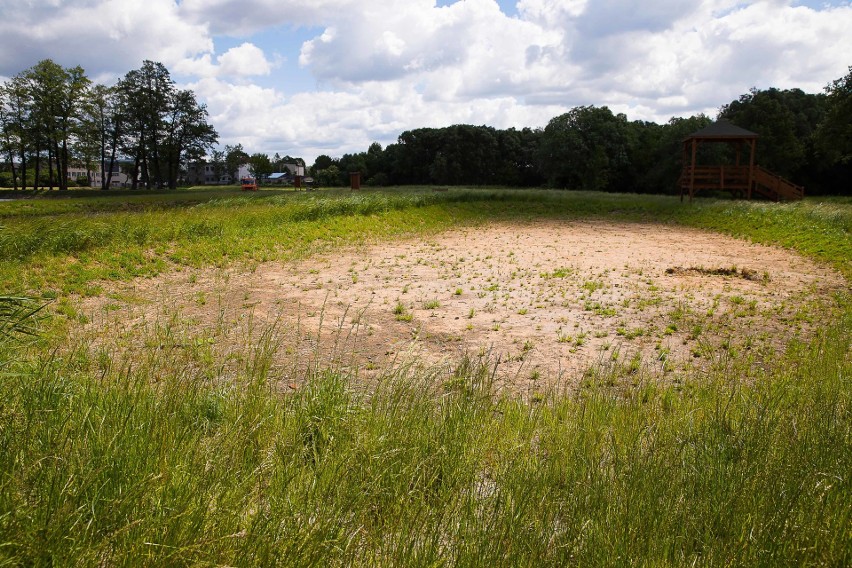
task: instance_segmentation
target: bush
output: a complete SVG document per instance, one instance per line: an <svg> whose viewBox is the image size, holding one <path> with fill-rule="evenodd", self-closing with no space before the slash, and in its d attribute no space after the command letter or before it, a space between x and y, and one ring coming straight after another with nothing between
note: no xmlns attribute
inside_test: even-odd
<svg viewBox="0 0 852 568"><path fill-rule="evenodd" d="M78 177L76 181L76 185L79 187L89 187L90 185L90 181L88 177ZM70 182L69 185L71 185Z"/></svg>

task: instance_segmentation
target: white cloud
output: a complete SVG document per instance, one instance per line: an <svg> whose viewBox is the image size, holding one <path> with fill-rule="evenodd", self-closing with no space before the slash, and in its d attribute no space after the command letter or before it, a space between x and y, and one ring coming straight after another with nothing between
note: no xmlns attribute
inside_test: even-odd
<svg viewBox="0 0 852 568"><path fill-rule="evenodd" d="M445 100L459 96L468 98L491 94L500 95L512 94L525 84L520 90L535 88L543 73L541 58L552 55L562 36L559 30L548 30L535 23L507 17L493 0L468 0L437 9L432 1L389 1L369 5L348 17L346 24L338 24L304 45L301 52L300 63L308 67L319 79L342 85L378 80L392 81L416 76L424 86L424 93L430 97Z"/></svg>
<svg viewBox="0 0 852 568"><path fill-rule="evenodd" d="M405 129L461 123L486 124L498 127L543 126L552 117L578 105L606 105L635 119L665 121L671 116L714 111L754 86L804 89L813 92L846 73L852 46L852 6L846 1L814 9L789 0L700 0L692 3L668 0L638 6L624 0L518 0L516 17L506 16L494 0L466 0L438 7L435 0L149 0L142 4L118 0L73 0L52 3L0 0L0 75L11 75L47 56L66 66L80 64L94 77L116 76L139 66L144 58L160 61L192 86L207 105L223 143L241 142L253 151L283 152L306 157L364 150L373 139L387 144ZM300 33L306 40L294 49L292 38ZM215 43L233 46L221 53L213 49ZM236 46L221 35L241 38ZM317 83L304 85L307 72ZM288 32L277 37L270 30ZM291 69L297 60L303 69Z"/></svg>
<svg viewBox="0 0 852 568"><path fill-rule="evenodd" d="M50 58L66 66L81 65L91 74L123 72L140 66L144 58L159 61L170 67L188 57L211 51L214 45L204 23L191 23L179 17L177 6L173 0L147 0L143 2L129 2L122 0L72 0L52 5L42 2L22 2L18 0L0 0L0 13L4 14L0 22L0 74L10 75L22 71L42 59Z"/></svg>
<svg viewBox="0 0 852 568"><path fill-rule="evenodd" d="M299 94L287 97L274 90L232 85L219 79L206 79L187 86L208 102L211 123L217 127L223 144L240 142L251 150L302 156L310 162L319 154L339 156L344 153L363 151L375 140L384 145L396 141L397 136L405 130L425 126L437 127L460 123L488 124L500 128L521 125L543 125L561 110L558 106L531 107L523 104L513 97L488 98L473 105L466 101L445 101L427 100L417 89L416 84L407 81L366 83L346 92L330 90Z"/></svg>
<svg viewBox="0 0 852 568"><path fill-rule="evenodd" d="M271 72L271 64L266 58L262 50L253 44L246 42L237 47L230 49L218 58L220 75L244 76L267 75Z"/></svg>
<svg viewBox="0 0 852 568"><path fill-rule="evenodd" d="M361 4L365 4L364 0L240 0L182 0L180 7L180 13L190 21L208 24L215 34L245 35L265 29L285 24L295 26L325 25L339 17L344 17L361 9ZM419 2L423 0L413 0Z"/></svg>

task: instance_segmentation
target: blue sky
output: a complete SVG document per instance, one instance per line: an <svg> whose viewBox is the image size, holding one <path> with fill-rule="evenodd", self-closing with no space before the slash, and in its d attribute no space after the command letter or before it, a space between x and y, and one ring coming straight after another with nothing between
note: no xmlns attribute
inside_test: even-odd
<svg viewBox="0 0 852 568"><path fill-rule="evenodd" d="M373 140L388 145L405 129L468 123L499 127L544 127L549 119L579 105L605 105L634 119L661 121L702 112L714 116L719 107L755 87L797 87L815 93L852 66L852 7L848 1L732 0L661 0L640 4L623 0L317 0L146 0L143 4L121 0L0 0L0 77L8 77L48 57L65 66L82 65L96 81L110 83L148 58L165 64L181 87L192 88L206 105L223 144L242 143L247 150L302 156L310 162L320 152L335 156L365 150Z"/></svg>

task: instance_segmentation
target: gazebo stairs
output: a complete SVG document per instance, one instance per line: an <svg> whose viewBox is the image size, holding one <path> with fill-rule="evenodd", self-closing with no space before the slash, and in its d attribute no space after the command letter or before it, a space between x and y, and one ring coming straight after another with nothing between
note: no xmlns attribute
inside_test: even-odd
<svg viewBox="0 0 852 568"><path fill-rule="evenodd" d="M694 194L701 190L715 190L730 191L739 196L747 196L749 187L749 166L688 166L683 169L679 181L679 185L682 195L689 195L691 184ZM795 184L776 174L759 166L755 166L753 171L752 192L776 201L783 200L801 200L804 196L804 188Z"/></svg>
<svg viewBox="0 0 852 568"><path fill-rule="evenodd" d="M755 166L754 175L754 184L753 191L771 199L778 200L799 200L804 198L804 187L796 185L782 177L759 166Z"/></svg>

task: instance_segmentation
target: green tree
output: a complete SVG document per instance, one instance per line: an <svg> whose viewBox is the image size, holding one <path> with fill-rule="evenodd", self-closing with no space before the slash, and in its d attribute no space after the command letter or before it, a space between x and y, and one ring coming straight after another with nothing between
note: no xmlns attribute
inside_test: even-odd
<svg viewBox="0 0 852 568"><path fill-rule="evenodd" d="M221 150L212 150L209 161L213 169L213 173L217 184L226 173L226 169L225 152Z"/></svg>
<svg viewBox="0 0 852 568"><path fill-rule="evenodd" d="M825 113L818 127L816 136L818 149L821 155L831 164L837 164L852 165L852 66L850 66L847 75L834 81L826 87L827 96Z"/></svg>
<svg viewBox="0 0 852 568"><path fill-rule="evenodd" d="M756 161L761 165L785 177L797 179L801 169L807 165L813 134L823 114L824 96L807 94L799 89L783 90L771 88L766 90L753 89L720 109L719 118L724 118L741 127L756 132L759 136L757 147Z"/></svg>
<svg viewBox="0 0 852 568"><path fill-rule="evenodd" d="M244 150L241 144L239 143L233 146L227 144L224 149L225 159L225 173L231 178L232 182L238 182L238 174L240 166L248 163L250 157Z"/></svg>
<svg viewBox="0 0 852 568"><path fill-rule="evenodd" d="M140 179L146 188L163 187L166 179L166 169L160 159L166 130L166 119L169 114L175 87L168 71L162 63L145 60L141 68L128 72L117 84L122 95L127 114L127 124L124 150L126 154L133 157L134 163L132 178L134 189Z"/></svg>
<svg viewBox="0 0 852 568"><path fill-rule="evenodd" d="M111 89L103 85L93 85L82 105L79 130L74 145L74 154L87 170L87 178L92 179L92 174L96 169L100 174L102 190L108 188L105 169L107 145L109 139L110 105Z"/></svg>
<svg viewBox="0 0 852 568"><path fill-rule="evenodd" d="M367 166L368 160L366 151L355 154L345 154L339 161L338 165L341 175L341 184L345 185L348 181L348 176L350 172L359 172L362 179L366 181L372 173Z"/></svg>
<svg viewBox="0 0 852 568"><path fill-rule="evenodd" d="M633 169L635 191L650 193L676 193L677 183L683 167L683 140L691 134L711 124L712 120L703 113L686 118L674 117L661 126L653 123L632 123L631 127L638 130L634 135L634 143L631 160Z"/></svg>
<svg viewBox="0 0 852 568"><path fill-rule="evenodd" d="M49 171L53 171L54 160L56 164L58 187L62 190L68 189L67 181L72 139L79 131L82 108L91 83L81 66L65 69L51 60L47 59L39 62L25 74L32 90L34 119L33 124L36 129L33 133L36 143L36 175L38 180L41 151L47 151Z"/></svg>
<svg viewBox="0 0 852 568"><path fill-rule="evenodd" d="M26 136L31 108L31 97L24 78L19 75L4 83L0 89L0 127L2 151L4 156L8 157L12 175L13 186L17 191L19 174L22 188L26 187L28 157ZM20 165L20 173L16 167L14 158L18 158Z"/></svg>
<svg viewBox="0 0 852 568"><path fill-rule="evenodd" d="M250 172L256 178L258 185L266 177L272 174L274 171L272 162L267 154L261 153L255 153L250 156L248 163Z"/></svg>
<svg viewBox="0 0 852 568"><path fill-rule="evenodd" d="M394 150L394 177L396 183L411 184L419 184L430 183L433 178L432 174L441 172L434 172L433 164L441 148L441 137L438 129L424 128L417 129L403 132L398 138L397 146Z"/></svg>
<svg viewBox="0 0 852 568"><path fill-rule="evenodd" d="M499 147L497 161L496 182L502 184L513 186L524 186L528 187L541 185L544 181L538 170L536 160L541 130L526 127L519 130L512 128L497 132Z"/></svg>
<svg viewBox="0 0 852 568"><path fill-rule="evenodd" d="M319 170L313 175L320 186L331 187L338 187L342 185L341 178L342 175L340 170L336 164L330 164L327 168Z"/></svg>
<svg viewBox="0 0 852 568"><path fill-rule="evenodd" d="M370 185L382 186L387 185L389 177L389 165L386 159L386 155L382 148L381 143L374 142L370 144L365 156L366 164L366 168L369 173L369 177L365 182Z"/></svg>
<svg viewBox="0 0 852 568"><path fill-rule="evenodd" d="M165 170L169 189L175 188L182 171L186 169L188 163L201 160L218 140L218 134L207 121L208 114L205 106L197 103L194 93L188 90L180 90L173 93L169 101L169 112L167 116L162 154L163 165L160 170Z"/></svg>
<svg viewBox="0 0 852 568"><path fill-rule="evenodd" d="M619 185L629 164L629 150L626 115L615 115L606 107L583 106L575 108L568 112L552 119L542 133L539 155L540 169L550 185L556 187L582 188L588 190L606 190L619 189Z"/></svg>
<svg viewBox="0 0 852 568"><path fill-rule="evenodd" d="M336 165L336 161L329 156L324 154L322 154L317 156L314 163L310 169L311 175L314 177L318 177L319 172L327 169L333 165Z"/></svg>

